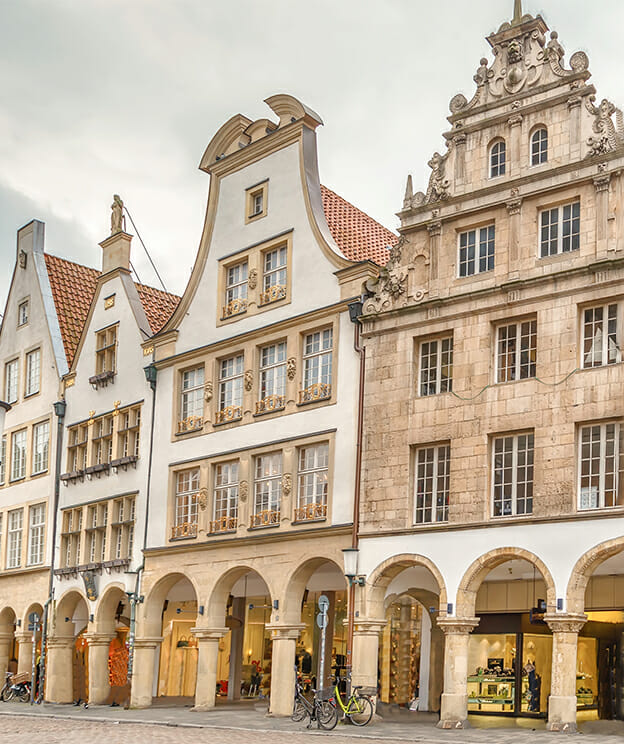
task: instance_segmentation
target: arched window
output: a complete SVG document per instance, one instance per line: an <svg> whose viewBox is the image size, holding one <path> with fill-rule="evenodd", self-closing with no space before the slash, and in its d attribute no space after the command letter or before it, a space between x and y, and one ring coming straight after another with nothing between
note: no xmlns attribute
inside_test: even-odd
<svg viewBox="0 0 624 744"><path fill-rule="evenodd" d="M504 175L506 170L506 143L502 140L498 140L492 146L490 152L490 177L493 178Z"/></svg>
<svg viewBox="0 0 624 744"><path fill-rule="evenodd" d="M534 132L531 138L531 165L538 165L547 162L548 158L548 133L546 128L540 128Z"/></svg>

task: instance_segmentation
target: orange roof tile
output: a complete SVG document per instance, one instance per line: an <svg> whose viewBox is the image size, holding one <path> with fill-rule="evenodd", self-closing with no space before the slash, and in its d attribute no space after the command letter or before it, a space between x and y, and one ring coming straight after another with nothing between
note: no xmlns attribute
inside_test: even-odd
<svg viewBox="0 0 624 744"><path fill-rule="evenodd" d="M388 246L393 247L399 240L398 236L328 188L321 184L321 192L324 211L332 237L346 258L353 261L360 261L369 260L382 266L387 263L389 256Z"/></svg>
<svg viewBox="0 0 624 744"><path fill-rule="evenodd" d="M98 278L102 274L99 270L84 266L50 254L44 255L68 365L71 366L96 288ZM155 333L162 328L180 301L179 297L161 290L135 283L149 323L151 331Z"/></svg>

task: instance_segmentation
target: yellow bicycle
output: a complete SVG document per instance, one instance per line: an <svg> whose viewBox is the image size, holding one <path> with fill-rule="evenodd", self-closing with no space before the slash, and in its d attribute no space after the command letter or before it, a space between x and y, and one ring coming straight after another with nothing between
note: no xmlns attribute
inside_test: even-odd
<svg viewBox="0 0 624 744"><path fill-rule="evenodd" d="M340 708L345 716L356 726L364 726L368 724L373 716L373 705L369 696L360 692L363 686L356 686L352 688L352 692L346 703L343 703L339 687L337 679L334 689L333 703Z"/></svg>

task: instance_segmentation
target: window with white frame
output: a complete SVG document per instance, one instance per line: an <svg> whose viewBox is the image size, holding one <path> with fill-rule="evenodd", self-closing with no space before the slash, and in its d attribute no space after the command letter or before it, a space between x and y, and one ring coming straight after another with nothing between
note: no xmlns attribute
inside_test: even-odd
<svg viewBox="0 0 624 744"><path fill-rule="evenodd" d="M583 350L582 365L585 369L618 363L622 361L622 357L619 340L620 332L619 327L619 306L615 303L583 309Z"/></svg>
<svg viewBox="0 0 624 744"><path fill-rule="evenodd" d="M492 443L493 455L492 459L493 471L493 517L500 517L531 514L533 510L534 435L531 432L494 438Z"/></svg>
<svg viewBox="0 0 624 744"><path fill-rule="evenodd" d="M244 366L244 355L240 354L220 361L219 366L219 410L216 416L216 424L224 423L240 419L242 415Z"/></svg>
<svg viewBox="0 0 624 744"><path fill-rule="evenodd" d="M28 556L28 565L37 565L44 563L44 539L45 517L45 504L39 504L30 507L29 512Z"/></svg>
<svg viewBox="0 0 624 744"><path fill-rule="evenodd" d="M284 408L286 388L286 367L287 345L285 341L259 348L259 399L256 403L256 414L264 413Z"/></svg>
<svg viewBox="0 0 624 744"><path fill-rule="evenodd" d="M493 178L504 175L506 171L506 143L502 140L498 140L490 147L490 177Z"/></svg>
<svg viewBox="0 0 624 744"><path fill-rule="evenodd" d="M5 365L5 401L11 404L15 403L18 399L19 360L16 359L9 362Z"/></svg>
<svg viewBox="0 0 624 744"><path fill-rule="evenodd" d="M199 477L199 468L180 471L176 473L176 491L174 512L174 523L172 531L172 538L197 537Z"/></svg>
<svg viewBox="0 0 624 744"><path fill-rule="evenodd" d="M138 406L133 408L125 410L121 415L120 426L118 430L117 453L117 458L130 457L139 457L140 445L141 408Z"/></svg>
<svg viewBox="0 0 624 744"><path fill-rule="evenodd" d="M40 389L41 356L40 349L36 349L26 354L26 381L25 396L29 396L38 393Z"/></svg>
<svg viewBox="0 0 624 744"><path fill-rule="evenodd" d="M534 132L531 137L531 166L539 165L548 162L548 133L547 129L542 127Z"/></svg>
<svg viewBox="0 0 624 744"><path fill-rule="evenodd" d="M448 521L450 482L450 445L447 444L429 447L421 447L415 450L414 457L414 487L415 491L414 508L414 523L419 524Z"/></svg>
<svg viewBox="0 0 624 744"><path fill-rule="evenodd" d="M26 476L26 464L27 442L27 430L23 429L12 434L11 457L11 481L22 479Z"/></svg>
<svg viewBox="0 0 624 744"><path fill-rule="evenodd" d="M246 260L225 268L225 303L223 309L223 317L229 317L246 311L248 303L248 261Z"/></svg>
<svg viewBox="0 0 624 744"><path fill-rule="evenodd" d="M332 387L333 329L329 328L324 330L306 334L303 340L303 356L302 389L299 395L299 403L305 403L331 398Z"/></svg>
<svg viewBox="0 0 624 744"><path fill-rule="evenodd" d="M102 374L108 372L116 372L117 326L115 325L96 333L96 374Z"/></svg>
<svg viewBox="0 0 624 744"><path fill-rule="evenodd" d="M215 464L214 473L214 484L213 519L210 525L210 533L216 533L230 531L236 529L238 522L239 480L239 461Z"/></svg>
<svg viewBox="0 0 624 744"><path fill-rule="evenodd" d="M18 327L23 326L27 324L29 319L29 300L25 300L18 304Z"/></svg>
<svg viewBox="0 0 624 744"><path fill-rule="evenodd" d="M277 452L258 456L255 459L254 496L254 505L251 521L251 527L274 525L279 525L281 504L282 472L282 452Z"/></svg>
<svg viewBox="0 0 624 744"><path fill-rule="evenodd" d="M188 370L182 372L181 377L180 421L178 423L178 433L195 430L203 427L204 403L204 390L205 378L204 365Z"/></svg>
<svg viewBox="0 0 624 744"><path fill-rule="evenodd" d="M114 521L112 525L112 533L113 559L131 559L132 557L134 530L135 510L135 496L129 496L117 499L113 501L113 509Z"/></svg>
<svg viewBox="0 0 624 744"><path fill-rule="evenodd" d="M428 396L452 391L453 353L453 336L421 342L420 347L419 396Z"/></svg>
<svg viewBox="0 0 624 744"><path fill-rule="evenodd" d="M462 278L493 270L495 259L495 225L488 226L460 233L459 238L459 277Z"/></svg>
<svg viewBox="0 0 624 744"><path fill-rule="evenodd" d="M1 440L0 447L0 485L4 485L6 478L6 469L7 447L7 440L6 435L3 435Z"/></svg>
<svg viewBox="0 0 624 744"><path fill-rule="evenodd" d="M537 321L533 319L499 326L496 331L497 340L496 365L496 378L499 383L536 377L536 351Z"/></svg>
<svg viewBox="0 0 624 744"><path fill-rule="evenodd" d="M32 474L35 475L48 471L49 451L49 422L45 421L33 426L33 446L32 469Z"/></svg>
<svg viewBox="0 0 624 744"><path fill-rule="evenodd" d="M324 443L300 447L298 454L298 477L297 506L295 512L295 521L312 521L327 518L328 477L329 445Z"/></svg>
<svg viewBox="0 0 624 744"><path fill-rule="evenodd" d="M263 255L263 277L262 282L263 290L260 295L260 305L265 304L285 298L287 293L287 246L286 245L267 251Z"/></svg>
<svg viewBox="0 0 624 744"><path fill-rule="evenodd" d="M83 525L83 507L79 507L72 509L68 509L63 512L61 539L61 559L64 567L71 567L80 565L81 557L81 533Z"/></svg>
<svg viewBox="0 0 624 744"><path fill-rule="evenodd" d="M23 509L17 509L8 512L7 552L7 568L16 568L21 566L23 519Z"/></svg>
<svg viewBox="0 0 624 744"><path fill-rule="evenodd" d="M621 478L623 449L621 440L622 432L620 422L607 422L580 426L578 436L579 445L578 466L578 509L584 510L615 507L624 505L624 496L622 492Z"/></svg>
<svg viewBox="0 0 624 744"><path fill-rule="evenodd" d="M568 252L580 250L580 201L543 210L540 215L540 257L546 257Z"/></svg>

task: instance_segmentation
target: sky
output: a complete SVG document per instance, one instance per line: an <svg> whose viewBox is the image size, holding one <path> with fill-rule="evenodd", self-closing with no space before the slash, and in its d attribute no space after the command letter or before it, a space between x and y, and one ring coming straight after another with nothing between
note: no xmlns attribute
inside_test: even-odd
<svg viewBox="0 0 624 744"><path fill-rule="evenodd" d="M34 218L46 222L46 251L98 268L102 265L99 244L110 233L110 206L114 192L121 195L169 291L184 292L201 236L210 177L197 169L203 152L220 125L239 112L252 119L275 116L262 101L275 93L290 93L319 113L326 126L318 129L320 181L395 231L408 173L413 174L415 190L426 189L431 153L443 150L449 101L458 91L470 98L474 91L473 77L482 56L491 57L485 37L513 16L513 0L312 0L0 0L0 302L3 306L15 258L16 230ZM588 53L597 95L624 107L624 84L621 72L621 30L624 26L624 2L615 0L523 0L524 13L541 14L566 50L566 61L579 48ZM140 282L159 286L137 239L133 240L133 260Z"/></svg>

